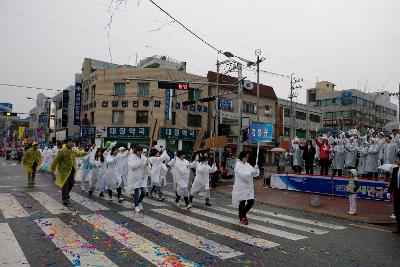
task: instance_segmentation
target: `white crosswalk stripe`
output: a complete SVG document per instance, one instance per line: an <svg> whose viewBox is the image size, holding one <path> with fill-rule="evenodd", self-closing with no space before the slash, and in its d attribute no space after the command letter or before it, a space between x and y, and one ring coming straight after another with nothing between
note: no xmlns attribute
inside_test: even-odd
<svg viewBox="0 0 400 267"><path fill-rule="evenodd" d="M49 218L47 219L39 219L35 221L45 234L68 259L74 266L118 266L105 256L103 252L97 250L94 246L90 244L84 239L58 218Z"/></svg>
<svg viewBox="0 0 400 267"><path fill-rule="evenodd" d="M152 211L159 213L179 221L196 226L197 227L210 231L214 233L234 239L252 246L259 247L263 249L266 249L278 246L280 245L277 243L253 236L240 232L224 227L202 220L189 216L178 213L170 210L164 209L153 209Z"/></svg>
<svg viewBox="0 0 400 267"><path fill-rule="evenodd" d="M197 209L192 209L191 212L197 214L214 219L225 222L233 224L238 226L243 227L254 230L264 233L284 238L291 240L298 240L305 239L308 237L280 230L279 230L265 226L252 223L248 225L243 225L239 223L239 219L225 216L211 212L203 210Z"/></svg>
<svg viewBox="0 0 400 267"><path fill-rule="evenodd" d="M25 266L29 267L30 266L17 240L10 227L7 223L0 223L0 266L9 267L16 267Z"/></svg>
<svg viewBox="0 0 400 267"><path fill-rule="evenodd" d="M28 192L29 196L30 195L52 214L72 213L72 211L45 193L43 192Z"/></svg>
<svg viewBox="0 0 400 267"><path fill-rule="evenodd" d="M139 235L119 225L99 214L95 214L93 215L82 215L81 218L94 226L94 228L102 231L109 236L112 237L119 242L156 266L172 266L170 267L179 266L197 266L199 265L171 252L166 247L162 247Z"/></svg>
<svg viewBox="0 0 400 267"><path fill-rule="evenodd" d="M31 215L21 206L17 200L12 194L6 193L0 193L0 210L3 214L6 219L11 218L27 217Z"/></svg>
<svg viewBox="0 0 400 267"><path fill-rule="evenodd" d="M160 207L164 207L169 206L168 204L158 201L145 197L143 200L144 203L147 203L153 206ZM121 194L128 198L132 200L132 197L128 194L125 192L124 192Z"/></svg>
<svg viewBox="0 0 400 267"><path fill-rule="evenodd" d="M310 227L291 223L265 217L258 216L254 215L249 215L248 218L254 220L260 221L272 224L279 226L282 226L287 228L291 228L297 230L316 234L320 235L328 233L328 231L322 230L315 228ZM236 211L229 209L218 207L210 207L210 209L217 211L225 212L226 213L236 215L238 214L238 211Z"/></svg>
<svg viewBox="0 0 400 267"><path fill-rule="evenodd" d="M306 219L278 213L268 211L257 209L252 208L249 213L256 213L274 217L276 217L289 220L307 224L309 224L321 227L333 229L337 230L341 230L346 229L346 227L338 225L322 222L319 221ZM229 205L229 207L234 207L231 205Z"/></svg>
<svg viewBox="0 0 400 267"><path fill-rule="evenodd" d="M119 212L123 215L146 226L180 241L198 249L206 252L210 254L218 257L222 259L227 259L242 255L243 253L230 248L213 241L186 231L152 218L148 216L135 214L137 213L131 211L127 212Z"/></svg>
<svg viewBox="0 0 400 267"><path fill-rule="evenodd" d="M70 192L70 194L71 200L72 200L87 208L92 211L99 211L104 210L108 210L110 209L106 207L81 195L73 192Z"/></svg>

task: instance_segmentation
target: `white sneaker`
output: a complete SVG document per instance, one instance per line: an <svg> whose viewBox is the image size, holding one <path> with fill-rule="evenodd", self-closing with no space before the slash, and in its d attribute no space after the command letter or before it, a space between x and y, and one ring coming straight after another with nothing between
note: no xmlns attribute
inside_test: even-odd
<svg viewBox="0 0 400 267"><path fill-rule="evenodd" d="M85 188L81 188L81 191L84 192L85 192Z"/></svg>
<svg viewBox="0 0 400 267"><path fill-rule="evenodd" d="M396 215L395 214L391 214L390 218L395 219L396 219Z"/></svg>
<svg viewBox="0 0 400 267"><path fill-rule="evenodd" d="M114 200L112 199L114 198L110 197L107 199L111 202Z"/></svg>
<svg viewBox="0 0 400 267"><path fill-rule="evenodd" d="M192 205L190 203L187 207L187 210L190 211L192 207Z"/></svg>
<svg viewBox="0 0 400 267"><path fill-rule="evenodd" d="M143 206L141 202L139 205L140 210L142 211L143 210Z"/></svg>
<svg viewBox="0 0 400 267"><path fill-rule="evenodd" d="M178 202L175 202L175 204L178 208L179 207L182 205Z"/></svg>
<svg viewBox="0 0 400 267"><path fill-rule="evenodd" d="M135 207L135 212L138 213L140 212L140 207L138 206Z"/></svg>

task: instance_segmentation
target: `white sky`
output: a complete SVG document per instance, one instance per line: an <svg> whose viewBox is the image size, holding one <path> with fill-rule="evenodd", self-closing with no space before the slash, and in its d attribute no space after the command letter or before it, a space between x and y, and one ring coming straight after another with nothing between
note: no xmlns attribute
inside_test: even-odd
<svg viewBox="0 0 400 267"><path fill-rule="evenodd" d="M260 48L267 59L262 65L261 69L289 75L293 73L304 79L303 90L299 91L298 101L305 102L305 89L312 87L316 80L328 80L336 83L338 89L358 88L369 91L385 90L397 93L400 80L400 15L400 0L338 0L334 1L312 0L251 0L247 1L227 0L154 0L162 7L217 48L251 60L255 59L254 50ZM0 64L0 83L9 83L59 89L63 89L74 82L74 73L80 71L84 56L110 62L106 25L110 18L109 5L116 6L117 0L0 0L0 31L1 35ZM175 23L163 25L172 21L147 0L127 0L115 14L111 26L111 52L114 63L135 65L135 53L140 59L157 54L162 54L188 63L188 72L205 76L208 70L215 70L217 53L192 36ZM26 112L36 104L24 97L34 97L40 92L53 96L55 92L0 86L0 102L13 102L15 112ZM287 98L289 91L289 80L267 74L261 74L261 82L273 86L278 97ZM245 76L255 80L254 72L245 72Z"/></svg>

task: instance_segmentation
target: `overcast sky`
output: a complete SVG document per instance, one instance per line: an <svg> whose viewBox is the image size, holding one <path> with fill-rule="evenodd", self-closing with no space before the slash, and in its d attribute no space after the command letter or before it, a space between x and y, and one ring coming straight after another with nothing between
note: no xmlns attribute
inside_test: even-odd
<svg viewBox="0 0 400 267"><path fill-rule="evenodd" d="M293 73L304 79L303 90L298 91L298 101L305 102L305 89L312 87L316 80L328 80L336 83L338 89L358 88L369 91L385 90L397 93L400 80L400 0L337 0L333 1L313 0L250 0L246 1L228 0L154 0L162 7L218 49L253 60L255 49L259 48L266 59L260 69L287 75ZM8 83L58 89L63 89L74 83L74 73L80 71L84 56L110 62L109 42L107 36L107 24L110 19L110 5L115 8L117 0L0 0L0 30L1 34L0 67L0 83ZM154 55L165 55L188 63L188 72L205 76L208 70L216 70L217 53L184 30L154 6L147 0L128 0L115 12L110 31L111 55L114 63L135 65L136 53L139 59ZM0 86L0 102L13 102L15 112L27 112L36 104L24 97L35 97L39 91L52 96L57 92ZM287 98L289 93L289 79L262 73L261 82L273 86L278 97ZM255 74L249 71L244 74L254 80Z"/></svg>

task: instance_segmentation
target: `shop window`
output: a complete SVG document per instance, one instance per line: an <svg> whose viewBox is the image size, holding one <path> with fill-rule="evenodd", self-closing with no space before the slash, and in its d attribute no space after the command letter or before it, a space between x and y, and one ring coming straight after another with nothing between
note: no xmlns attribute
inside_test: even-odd
<svg viewBox="0 0 400 267"><path fill-rule="evenodd" d="M146 124L148 123L149 115L148 111L137 111L136 114L136 123L141 124Z"/></svg>
<svg viewBox="0 0 400 267"><path fill-rule="evenodd" d="M150 84L148 83L138 83L138 96L149 96L150 94Z"/></svg>
<svg viewBox="0 0 400 267"><path fill-rule="evenodd" d="M113 111L112 116L112 123L115 124L123 124L124 122L124 111Z"/></svg>
<svg viewBox="0 0 400 267"><path fill-rule="evenodd" d="M201 127L201 123L202 119L201 115L198 115L188 114L187 119L187 126L190 127Z"/></svg>
<svg viewBox="0 0 400 267"><path fill-rule="evenodd" d="M125 85L126 87L125 83L115 83L114 86L114 95L119 96L125 95Z"/></svg>

